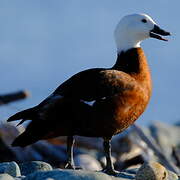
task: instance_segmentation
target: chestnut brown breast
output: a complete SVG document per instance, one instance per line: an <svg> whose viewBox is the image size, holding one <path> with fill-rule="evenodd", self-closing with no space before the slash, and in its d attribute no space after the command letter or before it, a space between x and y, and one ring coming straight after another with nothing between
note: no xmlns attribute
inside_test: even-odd
<svg viewBox="0 0 180 180"><path fill-rule="evenodd" d="M102 71L107 78L106 78L108 82L113 82L118 89L119 87L119 92L115 93L112 96L96 102L93 107L95 112L94 118L96 122L96 127L92 127L98 132L98 128L101 130L100 134L104 129L104 133L107 137L121 132L134 123L138 118L144 111L149 101L151 94L152 89L150 72L149 69L146 58L142 49L138 48L129 50L125 53L123 52L119 55L116 63L111 70Z"/></svg>

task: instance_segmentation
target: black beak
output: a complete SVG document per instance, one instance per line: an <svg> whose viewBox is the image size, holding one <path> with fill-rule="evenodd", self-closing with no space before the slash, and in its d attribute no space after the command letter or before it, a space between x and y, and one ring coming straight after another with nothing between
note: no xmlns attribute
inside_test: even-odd
<svg viewBox="0 0 180 180"><path fill-rule="evenodd" d="M154 28L150 31L150 37L165 41L169 41L166 39L165 39L159 35L166 36L171 35L170 32L168 32L160 28L159 26L155 25L154 24Z"/></svg>

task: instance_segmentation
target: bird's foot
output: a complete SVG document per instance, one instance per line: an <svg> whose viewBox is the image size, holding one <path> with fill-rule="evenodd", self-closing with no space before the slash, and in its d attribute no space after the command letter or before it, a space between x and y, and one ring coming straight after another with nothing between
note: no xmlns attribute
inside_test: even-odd
<svg viewBox="0 0 180 180"><path fill-rule="evenodd" d="M111 175L115 176L121 172L115 170L112 168L105 168L101 171L109 175Z"/></svg>
<svg viewBox="0 0 180 180"><path fill-rule="evenodd" d="M75 166L72 164L68 162L65 166L65 169L74 169L75 171Z"/></svg>
<svg viewBox="0 0 180 180"><path fill-rule="evenodd" d="M81 167L73 165L74 164L68 163L65 165L65 169L71 169L76 170L83 169Z"/></svg>

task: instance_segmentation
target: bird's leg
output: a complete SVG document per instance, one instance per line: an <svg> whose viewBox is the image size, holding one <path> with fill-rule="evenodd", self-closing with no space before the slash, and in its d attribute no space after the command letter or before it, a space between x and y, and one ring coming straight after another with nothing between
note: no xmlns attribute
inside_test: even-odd
<svg viewBox="0 0 180 180"><path fill-rule="evenodd" d="M70 169L75 169L73 157L73 146L75 141L73 137L74 136L68 136L67 139L67 157L68 155L67 161L67 165L66 163L65 168Z"/></svg>
<svg viewBox="0 0 180 180"><path fill-rule="evenodd" d="M103 172L104 172L110 175L116 175L118 172L119 171L115 171L114 168L111 157L111 138L104 138L103 147L104 145L104 150L106 158L106 166L103 170Z"/></svg>

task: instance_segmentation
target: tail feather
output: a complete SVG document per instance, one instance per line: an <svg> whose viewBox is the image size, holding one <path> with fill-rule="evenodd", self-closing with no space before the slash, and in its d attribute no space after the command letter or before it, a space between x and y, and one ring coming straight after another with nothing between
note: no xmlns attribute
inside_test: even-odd
<svg viewBox="0 0 180 180"><path fill-rule="evenodd" d="M28 119L24 119L20 121L16 126L17 127L27 120Z"/></svg>
<svg viewBox="0 0 180 180"><path fill-rule="evenodd" d="M33 137L28 133L25 132L20 135L13 141L12 146L15 147L17 146L24 147L31 144L35 143L38 139L35 137Z"/></svg>
<svg viewBox="0 0 180 180"><path fill-rule="evenodd" d="M20 122L20 124L24 122L26 120L30 119L34 117L35 113L36 112L35 107L33 108L29 108L31 109L24 110L15 114L9 118L8 119L7 121L9 122L18 120L23 119L23 122Z"/></svg>
<svg viewBox="0 0 180 180"><path fill-rule="evenodd" d="M50 127L46 125L48 124L43 124L42 126L42 122L38 119L34 119L34 121L31 121L26 128L26 130L21 134L13 141L12 146L17 146L24 147L28 145L32 144L38 141L38 140L45 139L42 137L44 137L47 132L47 131L49 128Z"/></svg>

